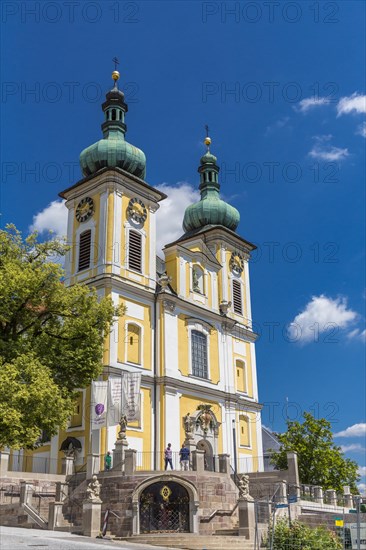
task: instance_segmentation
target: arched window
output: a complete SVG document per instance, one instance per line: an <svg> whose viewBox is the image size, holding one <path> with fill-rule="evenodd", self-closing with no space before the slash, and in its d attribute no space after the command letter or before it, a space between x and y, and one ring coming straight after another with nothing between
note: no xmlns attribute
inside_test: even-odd
<svg viewBox="0 0 366 550"><path fill-rule="evenodd" d="M243 361L237 360L236 363L235 367L236 371L236 385L237 391L242 392L247 392L246 381L246 377L245 364Z"/></svg>
<svg viewBox="0 0 366 550"><path fill-rule="evenodd" d="M233 294L233 306L234 312L240 315L242 315L243 310L242 305L242 287L240 282L236 280L233 280L232 288Z"/></svg>
<svg viewBox="0 0 366 550"><path fill-rule="evenodd" d="M208 369L207 346L207 336L201 332L196 330L192 330L191 335L191 348L192 370L193 375L198 377L208 379Z"/></svg>
<svg viewBox="0 0 366 550"><path fill-rule="evenodd" d="M112 119L113 121L116 120L116 109L112 109Z"/></svg>
<svg viewBox="0 0 366 550"><path fill-rule="evenodd" d="M142 237L140 233L131 230L129 233L128 261L128 265L129 269L131 269L135 271L142 272Z"/></svg>
<svg viewBox="0 0 366 550"><path fill-rule="evenodd" d="M194 292L197 292L201 294L204 294L204 274L203 269L201 269L198 265L194 265L192 269L192 288Z"/></svg>
<svg viewBox="0 0 366 550"><path fill-rule="evenodd" d="M249 420L247 416L241 415L239 417L239 434L240 446L245 446L249 447L250 445Z"/></svg>
<svg viewBox="0 0 366 550"><path fill-rule="evenodd" d="M137 364L141 364L141 328L134 324L128 324L127 331L127 362Z"/></svg>
<svg viewBox="0 0 366 550"><path fill-rule="evenodd" d="M79 252L78 267L78 271L86 269L90 267L91 253L91 230L87 230L80 234L79 239Z"/></svg>

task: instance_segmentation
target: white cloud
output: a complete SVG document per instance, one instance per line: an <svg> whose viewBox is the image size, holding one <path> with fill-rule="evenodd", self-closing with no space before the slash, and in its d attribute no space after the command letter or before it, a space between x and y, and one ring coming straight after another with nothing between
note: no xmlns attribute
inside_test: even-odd
<svg viewBox="0 0 366 550"><path fill-rule="evenodd" d="M265 134L263 135L267 136L273 133L274 132L278 129L285 127L290 119L291 118L287 116L278 120L274 123L273 124L266 127Z"/></svg>
<svg viewBox="0 0 366 550"><path fill-rule="evenodd" d="M358 423L360 424L355 424L347 428L347 429L334 434L334 437L365 437L366 435L366 423Z"/></svg>
<svg viewBox="0 0 366 550"><path fill-rule="evenodd" d="M328 161L336 161L341 160L349 156L349 153L347 148L342 149L331 145L329 142L332 138L332 134L325 135L321 135L313 136L315 143L311 151L309 153L310 157Z"/></svg>
<svg viewBox="0 0 366 550"><path fill-rule="evenodd" d="M361 495L365 496L366 494L366 484L364 483L359 483L357 486Z"/></svg>
<svg viewBox="0 0 366 550"><path fill-rule="evenodd" d="M342 149L334 146L320 146L319 144L315 144L309 154L313 158L332 162L333 161L337 161L342 160L348 157L349 153L347 148Z"/></svg>
<svg viewBox="0 0 366 550"><path fill-rule="evenodd" d="M157 253L160 254L163 247L178 238L183 234L182 224L185 210L190 204L199 200L200 196L199 192L186 182L181 182L176 186L171 186L164 183L156 187L169 196L165 200L160 203L160 207L157 212Z"/></svg>
<svg viewBox="0 0 366 550"><path fill-rule="evenodd" d="M311 300L305 307L303 311L297 315L288 327L289 338L293 341L304 343L315 342L319 340L318 335L339 328L343 329L347 328L349 324L357 319L358 315L355 311L347 308L347 303L346 298L340 297L333 299L329 298L324 295L313 296Z"/></svg>
<svg viewBox="0 0 366 550"><path fill-rule="evenodd" d="M366 113L366 95L361 95L356 92L350 96L346 97L342 97L339 101L337 105L337 116L340 116L344 114L349 114L353 112L358 113Z"/></svg>
<svg viewBox="0 0 366 550"><path fill-rule="evenodd" d="M361 135L362 137L366 138L366 122L363 122L362 124L358 126L356 133L357 135Z"/></svg>
<svg viewBox="0 0 366 550"><path fill-rule="evenodd" d="M356 328L348 333L347 336L349 339L354 340L360 340L364 342L366 341L366 330L365 328L362 332L359 328Z"/></svg>
<svg viewBox="0 0 366 550"><path fill-rule="evenodd" d="M366 466L359 466L358 470L358 474L362 477L365 477L366 475Z"/></svg>
<svg viewBox="0 0 366 550"><path fill-rule="evenodd" d="M67 217L68 211L65 205L65 201L53 201L45 208L33 217L33 222L29 229L32 231L37 231L41 234L45 232L52 231L54 237L65 237L67 233Z"/></svg>
<svg viewBox="0 0 366 550"><path fill-rule="evenodd" d="M365 449L362 445L358 444L352 444L348 445L343 445L341 446L341 450L344 452L364 452L365 450Z"/></svg>
<svg viewBox="0 0 366 550"><path fill-rule="evenodd" d="M311 97L303 99L299 102L297 106L293 107L297 110L303 113L305 113L314 108L319 106L323 106L329 104L330 102L331 101L327 98L323 97Z"/></svg>

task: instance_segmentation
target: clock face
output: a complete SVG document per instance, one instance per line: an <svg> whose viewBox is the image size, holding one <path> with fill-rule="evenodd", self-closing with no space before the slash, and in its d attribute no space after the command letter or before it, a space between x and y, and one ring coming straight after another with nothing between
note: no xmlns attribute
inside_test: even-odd
<svg viewBox="0 0 366 550"><path fill-rule="evenodd" d="M139 223L143 224L145 221L147 217L147 211L146 207L142 201L140 199L136 198L132 198L129 202L127 210L127 213L130 218L136 222Z"/></svg>
<svg viewBox="0 0 366 550"><path fill-rule="evenodd" d="M76 209L76 219L80 222L84 222L90 218L93 215L94 211L94 203L93 199L89 197L84 197L79 203Z"/></svg>
<svg viewBox="0 0 366 550"><path fill-rule="evenodd" d="M244 268L244 259L241 254L233 252L230 259L230 268L235 274L240 275L242 272Z"/></svg>

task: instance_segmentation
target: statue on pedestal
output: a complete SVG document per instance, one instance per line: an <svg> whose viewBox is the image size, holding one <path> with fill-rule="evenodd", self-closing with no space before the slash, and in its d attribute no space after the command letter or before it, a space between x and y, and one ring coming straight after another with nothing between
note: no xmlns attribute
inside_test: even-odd
<svg viewBox="0 0 366 550"><path fill-rule="evenodd" d="M93 475L92 480L88 485L86 491L87 500L93 502L97 503L101 503L100 494L100 490L101 486L98 480L96 475Z"/></svg>
<svg viewBox="0 0 366 550"><path fill-rule="evenodd" d="M184 428L185 432L186 440L190 440L193 439L193 433L194 419L191 417L189 411L186 416L183 417Z"/></svg>
<svg viewBox="0 0 366 550"><path fill-rule="evenodd" d="M128 422L127 419L126 415L122 415L120 421L119 420L120 430L118 434L118 440L125 440L126 438L126 431Z"/></svg>
<svg viewBox="0 0 366 550"><path fill-rule="evenodd" d="M238 486L239 492L239 498L245 498L249 497L249 476L245 474L241 474L239 478Z"/></svg>

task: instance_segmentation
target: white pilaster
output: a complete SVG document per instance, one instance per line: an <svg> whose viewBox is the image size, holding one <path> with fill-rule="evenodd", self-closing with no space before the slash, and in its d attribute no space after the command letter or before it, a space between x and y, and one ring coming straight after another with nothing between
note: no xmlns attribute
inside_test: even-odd
<svg viewBox="0 0 366 550"><path fill-rule="evenodd" d="M71 206L68 210L67 236L67 243L70 247L69 251L65 257L65 263L66 281L70 280L71 274L71 267L73 258L76 258L76 243L73 239L73 229L75 213L75 208Z"/></svg>
<svg viewBox="0 0 366 550"><path fill-rule="evenodd" d="M110 340L109 347L110 352L109 363L111 365L117 364L118 352L119 325L118 321L118 317L115 317L113 323L110 334L109 339ZM118 292L112 292L112 300L115 307L119 307L119 300L120 296Z"/></svg>
<svg viewBox="0 0 366 550"><path fill-rule="evenodd" d="M214 310L218 310L218 290L217 277L217 273L213 271L211 271L211 279L212 299L212 307Z"/></svg>
<svg viewBox="0 0 366 550"><path fill-rule="evenodd" d="M179 295L185 298L187 293L186 284L186 260L182 258L180 258L180 262L179 266L180 270L180 275L179 279L180 283L179 289L178 291Z"/></svg>
<svg viewBox="0 0 366 550"><path fill-rule="evenodd" d="M227 334L226 339L225 345L226 351L227 360L226 362L227 374L226 378L227 382L226 392L227 391L231 393L235 393L236 391L234 378L233 357L233 339L231 335Z"/></svg>
<svg viewBox="0 0 366 550"><path fill-rule="evenodd" d="M246 312L244 312L245 316L247 317L246 321L247 321L245 324L249 325L251 328L252 324L251 299L250 292L249 265L248 261L244 261L244 281L246 304Z"/></svg>
<svg viewBox="0 0 366 550"><path fill-rule="evenodd" d="M221 253L222 275L222 296L224 301L230 301L228 295L229 297L228 290L228 274L227 270L226 253L226 249L225 247L221 247Z"/></svg>
<svg viewBox="0 0 366 550"><path fill-rule="evenodd" d="M122 228L122 193L117 191L114 195L114 219L113 223L112 262L112 272L116 274L120 274L121 262L121 250Z"/></svg>
<svg viewBox="0 0 366 550"><path fill-rule="evenodd" d="M180 395L174 388L170 388L166 387L165 398L165 446L167 443L171 443L173 452L179 452L181 446L180 435L180 426L181 420L179 417L179 399Z"/></svg>
<svg viewBox="0 0 366 550"><path fill-rule="evenodd" d="M150 208L149 223L149 257L149 284L150 288L155 288L156 282L156 214L156 210Z"/></svg>
<svg viewBox="0 0 366 550"><path fill-rule="evenodd" d="M100 196L100 203L99 226L99 230L98 261L98 273L103 273L105 267L107 250L106 252L106 239L107 217L107 211L108 191L104 191Z"/></svg>
<svg viewBox="0 0 366 550"><path fill-rule="evenodd" d="M175 377L179 376L178 365L179 367L178 354L178 324L177 317L173 312L172 314L167 308L164 313L164 328L165 332L164 337L164 345L165 349L164 358L165 373L167 376L171 376Z"/></svg>

